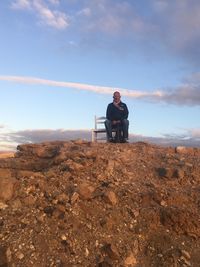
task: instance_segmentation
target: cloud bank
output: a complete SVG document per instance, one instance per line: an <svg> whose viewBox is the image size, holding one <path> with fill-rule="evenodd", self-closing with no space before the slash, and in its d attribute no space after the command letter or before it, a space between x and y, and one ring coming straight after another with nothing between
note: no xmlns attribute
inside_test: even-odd
<svg viewBox="0 0 200 267"><path fill-rule="evenodd" d="M5 134L0 134L0 151L12 151L16 150L17 145L31 143L38 143L48 141L57 141L55 140L66 141L79 139L83 139L91 142L91 130L72 130L60 129L54 130L48 129L30 130L26 130L13 132L9 132ZM147 142L164 146L181 146L200 147L200 129L193 129L191 130L187 130L181 135L167 134L169 135L163 135L163 137L151 137L147 136L130 134L129 138L130 142L138 142L140 141Z"/></svg>
<svg viewBox="0 0 200 267"><path fill-rule="evenodd" d="M123 96L140 99L157 103L164 103L177 105L194 106L200 106L200 83L194 83L192 82L183 84L183 85L176 88L166 88L163 90L156 90L152 92L135 90L130 90L122 88L113 88L109 87L92 85L80 83L64 82L42 79L33 77L13 76L0 76L0 80L18 83L22 83L34 85L41 85L57 87L71 88L80 90L89 91L100 94L113 94L114 91L120 91Z"/></svg>

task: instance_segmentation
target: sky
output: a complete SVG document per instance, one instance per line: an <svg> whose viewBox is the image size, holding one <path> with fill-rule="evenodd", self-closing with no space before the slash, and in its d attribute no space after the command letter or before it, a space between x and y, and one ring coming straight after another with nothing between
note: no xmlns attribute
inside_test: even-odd
<svg viewBox="0 0 200 267"><path fill-rule="evenodd" d="M121 100L127 104L129 110L130 134L130 140L148 140L159 143L199 146L200 136L200 127L199 123L200 111L200 9L200 0L55 0L0 0L0 150L8 150L16 148L18 144L51 140L61 140L79 138L91 139L91 130L94 126L94 116L105 116L107 106L112 100L113 91L120 91L122 96Z"/></svg>

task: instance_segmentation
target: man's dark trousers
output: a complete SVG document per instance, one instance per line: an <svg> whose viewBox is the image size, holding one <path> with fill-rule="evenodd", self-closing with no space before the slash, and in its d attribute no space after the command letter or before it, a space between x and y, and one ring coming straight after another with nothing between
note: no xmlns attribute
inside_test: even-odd
<svg viewBox="0 0 200 267"><path fill-rule="evenodd" d="M123 119L122 121L121 119L121 125L120 125L122 129L123 135L123 139L128 139L128 133L129 121L127 119ZM112 121L107 119L105 122L105 126L107 131L107 138L108 140L112 138L112 129L115 128L115 125L112 124Z"/></svg>

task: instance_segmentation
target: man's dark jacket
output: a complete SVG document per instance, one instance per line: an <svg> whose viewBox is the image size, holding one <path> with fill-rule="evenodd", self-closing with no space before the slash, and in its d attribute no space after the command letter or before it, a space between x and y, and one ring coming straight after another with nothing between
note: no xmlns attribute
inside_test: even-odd
<svg viewBox="0 0 200 267"><path fill-rule="evenodd" d="M127 107L125 103L121 102L118 104L119 108L117 107L112 103L109 104L107 108L106 117L107 119L112 121L115 120L120 120L127 119L128 117L129 112Z"/></svg>

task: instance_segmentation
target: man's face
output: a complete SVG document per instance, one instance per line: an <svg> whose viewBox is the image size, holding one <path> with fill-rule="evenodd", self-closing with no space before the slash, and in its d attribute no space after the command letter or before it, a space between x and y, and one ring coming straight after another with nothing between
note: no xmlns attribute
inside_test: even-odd
<svg viewBox="0 0 200 267"><path fill-rule="evenodd" d="M113 98L115 102L119 102L121 97L119 92L115 92L113 96Z"/></svg>

